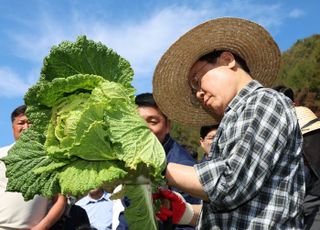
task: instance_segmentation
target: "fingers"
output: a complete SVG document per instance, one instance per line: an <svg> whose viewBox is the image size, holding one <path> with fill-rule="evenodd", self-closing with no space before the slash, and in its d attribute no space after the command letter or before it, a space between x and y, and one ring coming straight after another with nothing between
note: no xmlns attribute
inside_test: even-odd
<svg viewBox="0 0 320 230"><path fill-rule="evenodd" d="M161 199L162 197L160 193L153 193L152 196L153 200Z"/></svg>
<svg viewBox="0 0 320 230"><path fill-rule="evenodd" d="M168 218L173 216L173 212L170 210L166 208L162 207L156 215L161 221L166 221Z"/></svg>
<svg viewBox="0 0 320 230"><path fill-rule="evenodd" d="M161 195L165 198L171 200L175 201L175 200L179 199L179 198L176 194L169 190L160 190Z"/></svg>
<svg viewBox="0 0 320 230"><path fill-rule="evenodd" d="M170 190L167 190L159 189L157 193L153 193L152 196L154 200L159 199L167 199L173 201L181 201L182 199L174 192Z"/></svg>

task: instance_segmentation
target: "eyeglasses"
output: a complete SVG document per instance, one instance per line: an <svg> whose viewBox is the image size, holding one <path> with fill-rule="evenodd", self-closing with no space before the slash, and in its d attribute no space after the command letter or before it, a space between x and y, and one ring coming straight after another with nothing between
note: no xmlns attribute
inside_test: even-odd
<svg viewBox="0 0 320 230"><path fill-rule="evenodd" d="M201 90L201 80L204 75L200 75L200 71L207 65L211 63L205 62L193 75L189 75L188 78L188 82L190 87L193 94L195 94L199 91Z"/></svg>
<svg viewBox="0 0 320 230"><path fill-rule="evenodd" d="M212 140L216 137L214 136L206 136L204 139L208 141L214 141Z"/></svg>
<svg viewBox="0 0 320 230"><path fill-rule="evenodd" d="M204 63L193 75L189 75L188 78L188 83L191 89L190 101L194 106L199 107L201 106L201 102L199 100L196 95L197 93L197 92L201 91L201 80L204 75L200 75L200 71L208 64L211 64L208 62Z"/></svg>

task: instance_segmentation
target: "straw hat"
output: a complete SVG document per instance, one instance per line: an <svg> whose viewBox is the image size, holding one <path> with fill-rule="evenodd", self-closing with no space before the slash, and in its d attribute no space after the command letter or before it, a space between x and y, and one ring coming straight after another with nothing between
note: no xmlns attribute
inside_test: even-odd
<svg viewBox="0 0 320 230"><path fill-rule="evenodd" d="M194 99L187 81L188 74L193 64L202 56L214 50L228 50L242 57L246 62L251 72L251 76L256 79L265 86L270 86L276 78L280 63L280 52L277 45L271 36L264 28L257 24L247 20L236 18L221 18L208 21L195 27L178 39L165 53L161 58L155 70L153 80L153 94L158 105L163 113L167 115L170 119L189 125L198 126L217 123L218 122L214 115L204 109L200 106L196 106L190 101Z"/></svg>
<svg viewBox="0 0 320 230"><path fill-rule="evenodd" d="M301 129L302 134L305 134L315 130L320 129L320 121L319 119L309 108L301 106L299 106L295 107L299 125Z"/></svg>

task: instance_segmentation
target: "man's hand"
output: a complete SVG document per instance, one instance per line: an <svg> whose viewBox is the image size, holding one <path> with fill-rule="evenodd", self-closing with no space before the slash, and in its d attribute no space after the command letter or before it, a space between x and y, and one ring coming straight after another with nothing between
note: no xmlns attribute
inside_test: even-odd
<svg viewBox="0 0 320 230"><path fill-rule="evenodd" d="M172 220L173 224L177 224L186 225L190 224L191 221L194 215L194 211L191 205L185 201L181 194L178 193L173 191L160 189L157 193L153 194L153 199L161 199L165 201L169 201L170 203L171 208L166 207L162 206L159 211L156 215L161 221L165 221L170 217L172 217Z"/></svg>

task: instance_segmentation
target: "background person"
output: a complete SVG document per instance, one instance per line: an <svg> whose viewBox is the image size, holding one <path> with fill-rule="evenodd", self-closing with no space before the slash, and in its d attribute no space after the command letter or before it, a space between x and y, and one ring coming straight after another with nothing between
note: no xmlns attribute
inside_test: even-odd
<svg viewBox="0 0 320 230"><path fill-rule="evenodd" d="M309 108L301 106L297 106L296 110L299 123L303 136L303 150L305 167L306 187L306 195L304 201L304 217L305 225L304 229L313 230L320 229L320 120Z"/></svg>
<svg viewBox="0 0 320 230"><path fill-rule="evenodd" d="M217 131L218 127L218 125L210 125L208 126L202 126L200 129L200 144L203 150L204 150L204 154L203 157L200 162L202 162L208 160L209 160L209 153L212 143Z"/></svg>
<svg viewBox="0 0 320 230"><path fill-rule="evenodd" d="M183 165L193 166L197 161L179 144L170 136L170 123L166 116L163 114L157 105L151 93L144 93L136 96L135 101L137 108L139 114L146 122L149 128L156 136L163 146L166 153L167 162L172 162ZM170 189L179 192L190 204L199 204L201 201L198 199L191 196L172 186ZM193 227L179 225L174 229L193 229Z"/></svg>
<svg viewBox="0 0 320 230"><path fill-rule="evenodd" d="M270 35L263 27L247 20L236 18L219 18L203 23L189 31L177 40L162 57L157 66L153 80L153 92L160 109L170 118L185 124L202 126L207 124L220 123L209 154L210 160L191 167L172 163L167 164L166 177L169 184L204 200L199 220L200 210L193 208L194 214L189 223L198 223L199 229L303 229L302 206L305 191L304 182L302 152L302 139L292 102L284 96L270 89L265 88L261 85L271 85L277 75L280 63L280 51Z"/></svg>
<svg viewBox="0 0 320 230"><path fill-rule="evenodd" d="M7 179L5 174L6 170L5 164L0 159L0 229L24 229L41 230L48 229L52 226L59 220L63 213L66 205L66 200L64 196L58 195L54 198L52 207L50 207L50 202L45 198L37 195L31 200L25 202L22 194L15 192L5 192L8 179ZM25 117L26 106L24 105L18 107L12 112L11 117L13 133L15 140L19 139L22 132L27 129L30 125L26 116ZM0 158L7 156L8 152L13 145L11 145L0 149Z"/></svg>
<svg viewBox="0 0 320 230"><path fill-rule="evenodd" d="M303 135L303 146L304 168L305 175L306 181L306 194L303 205L304 221L305 224L304 229L309 230L313 230L320 229L320 140L320 123L319 119L309 108L302 106L295 107L297 115L298 121L301 131ZM294 103L294 93L292 89L287 87L283 85L277 85L272 88L288 97Z"/></svg>
<svg viewBox="0 0 320 230"><path fill-rule="evenodd" d="M97 188L90 191L89 192L86 196L77 201L75 204L85 209L88 215L90 222L91 226L94 227L99 230L112 230L113 202L114 201L110 200L110 194L106 192L102 189L101 188Z"/></svg>

